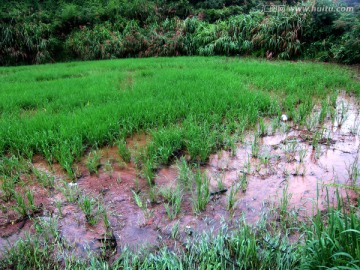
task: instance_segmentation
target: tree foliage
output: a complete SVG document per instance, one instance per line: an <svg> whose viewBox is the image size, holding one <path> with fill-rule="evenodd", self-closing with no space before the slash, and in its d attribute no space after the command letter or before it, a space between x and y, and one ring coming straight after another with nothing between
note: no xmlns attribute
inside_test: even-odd
<svg viewBox="0 0 360 270"><path fill-rule="evenodd" d="M294 3L297 1L288 1L292 6L283 12L263 12L262 5L270 3L266 1L220 0L207 0L203 1L187 0L175 1L169 0L135 1L119 0L88 0L84 1L72 0L23 0L21 1L0 2L0 65L33 64L76 59L84 60L126 57L170 56L185 55L251 55L270 58L289 59L314 59L322 61L334 61L347 64L360 63L360 23L359 8L355 7L353 12L339 12L335 9L331 12L315 12L311 3ZM335 4L327 0L317 1L317 6L321 7L326 6L336 8Z"/></svg>

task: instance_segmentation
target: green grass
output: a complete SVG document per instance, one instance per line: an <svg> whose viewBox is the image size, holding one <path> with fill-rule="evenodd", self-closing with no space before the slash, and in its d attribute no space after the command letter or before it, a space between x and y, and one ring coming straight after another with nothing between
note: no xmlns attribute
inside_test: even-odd
<svg viewBox="0 0 360 270"><path fill-rule="evenodd" d="M225 145L228 140L223 134L230 134L237 130L255 126L260 117L278 115L283 111L290 116L294 114L299 104L305 104L299 109L303 115L307 113L313 97L322 98L336 90L343 89L359 94L359 86L351 78L351 72L336 66L310 63L270 62L255 60L218 57L207 58L199 57L180 57L182 58L131 59L90 62L78 62L47 65L0 68L0 79L2 83L0 90L0 156L10 153L30 158L35 154L41 154L49 163L58 162L70 175L74 176L73 163L79 161L88 148L92 149L114 143L120 139L142 131L153 134L154 140L151 153L158 164L167 164L180 154L187 150L193 161L205 162L210 154ZM132 75L132 88L125 87L128 80L129 71ZM123 158L128 162L129 158L125 149L119 149L125 154Z"/></svg>
<svg viewBox="0 0 360 270"><path fill-rule="evenodd" d="M312 126L324 121L336 101L335 97L341 88L359 95L359 84L353 80L351 72L338 66L309 63L269 62L250 59L186 57L68 63L41 66L0 68L1 89L0 93L0 198L5 201L15 201L18 215L29 216L37 209L33 192L16 193L16 185L24 180L19 176L33 174L36 181L46 188L61 190L68 203L76 203L82 210L88 223L95 225L101 218L108 228L110 224L105 208L96 200L82 194L76 184L55 185L55 179L35 169L28 160L38 153L50 163L58 162L72 178L76 175L76 164L87 153L86 164L90 173L98 173L101 159L99 148L106 145L116 145L124 163L134 161L142 176L149 184L149 201L144 193L139 193L139 176L135 180L134 201L143 212L146 220L153 214L148 202L155 202L160 195L165 200L164 209L170 219L176 219L182 214L181 205L187 195L191 196L193 210L200 218L210 201L210 180L200 168L217 149L236 150L236 142L244 136L244 131L251 128L258 132L251 142L252 156L260 159L261 164L267 165L269 158L260 151L262 138L269 130L263 117L272 117L271 130L290 127L278 121L280 115L284 113L297 124ZM162 247L153 252L134 252L124 249L111 266L106 258L91 256L83 260L68 253L54 221L39 221L33 216L36 231L32 235L18 241L1 255L0 269L278 269L359 268L360 246L359 207L340 204L336 209L330 206L308 221L297 220L289 209L290 194L285 189L279 207L268 212L266 217L253 227L235 218L216 232L209 231L191 236L186 243L182 236L185 232L178 219L174 224L169 237L182 244L177 248ZM159 190L154 181L158 168L175 163L178 170L177 190ZM239 189L246 192L248 182L247 174L251 172L250 155L244 165L244 173L238 177L238 186L232 186L227 195L227 209L231 212L236 203L236 193ZM146 133L149 139L145 148L135 153L126 143L126 138L138 133ZM307 153L289 141L285 150L291 160L298 154L302 163ZM356 161L347 167L354 187L359 175ZM317 121L312 123L309 115L317 103L323 105ZM103 163L103 169L111 178L113 170L112 160ZM314 149L318 148L321 134L317 131L312 141ZM291 244L290 235L294 230L300 241ZM341 108L338 124L346 117L346 108ZM60 214L62 205L60 201L55 204ZM271 213L278 217L271 221Z"/></svg>

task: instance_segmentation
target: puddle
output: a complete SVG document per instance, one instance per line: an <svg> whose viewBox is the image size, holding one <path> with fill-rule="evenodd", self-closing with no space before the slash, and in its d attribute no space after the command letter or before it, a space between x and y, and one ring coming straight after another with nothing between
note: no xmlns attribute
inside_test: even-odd
<svg viewBox="0 0 360 270"><path fill-rule="evenodd" d="M358 119L358 107L355 99L340 96L337 103L339 107L346 107L346 117L341 126L334 127L327 118L325 127L328 140L319 139L317 146L311 145L317 130L312 132L297 128L290 128L286 133L280 131L260 139L260 149L258 158L251 157L252 151L253 134L248 134L243 143L238 143L235 155L223 150L210 156L208 164L201 169L210 177L210 191L212 195L205 211L198 214L193 214L191 192L184 193L180 213L174 220L170 220L164 206L164 199L158 194L152 203L149 198L150 190L146 181L141 176L133 163L119 165L120 156L116 147L101 148L101 164L108 160L112 161L112 171L105 171L103 165L99 170L99 174L90 175L86 168L84 157L78 167L81 173L76 185L81 193L97 199L105 208L110 223L107 229L101 217L96 225L89 225L83 212L76 203L69 203L58 188L51 193L40 189L37 194L43 194L37 203L42 203L45 210L58 218L59 232L69 246L79 254L83 254L88 249L99 255L104 246L104 239L108 237L111 241L109 250L116 250L118 256L125 246L135 249L142 247L155 248L165 244L170 247L178 241L171 237L174 227L179 225L179 235L185 239L203 231L217 230L223 220L230 222L244 217L247 222L253 224L260 218L261 212L274 205L278 205L286 187L289 195L289 207L297 210L300 218L313 215L314 207L325 208L327 203L325 199L328 191L331 204L336 202L335 185L350 185L349 174L352 164L360 168L360 163L357 157L359 152ZM6 213L0 211L0 250L24 235L24 231L31 231L32 221L9 223L9 220L16 220L16 215L10 211ZM173 165L167 168L161 168L157 173L155 180L156 193L161 188L176 188L178 173L177 166ZM41 171L53 175L59 184L66 176L56 164L51 168L37 156L34 160L34 166ZM143 134L127 140L127 146L134 151L145 146L149 137ZM227 210L229 193L232 187L239 187L235 197L235 205L231 213ZM349 189L341 189L341 196L348 195L353 198L357 194ZM134 191L142 200L143 208L136 205ZM62 203L62 214L60 215L56 205L57 201Z"/></svg>

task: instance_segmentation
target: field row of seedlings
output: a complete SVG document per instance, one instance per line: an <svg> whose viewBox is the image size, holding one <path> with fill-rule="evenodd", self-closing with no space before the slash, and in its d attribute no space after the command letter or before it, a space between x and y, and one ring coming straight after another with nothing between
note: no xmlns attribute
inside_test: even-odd
<svg viewBox="0 0 360 270"><path fill-rule="evenodd" d="M300 63L263 62L222 58L179 58L59 64L50 68L41 66L1 69L5 88L1 92L1 155L0 268L38 268L149 269L238 268L245 269L282 268L286 269L342 266L350 268L359 268L360 237L358 200L359 188L359 141L358 84L351 77L351 73L337 67ZM285 112L289 121L280 121ZM338 93L337 89L349 89Z"/></svg>

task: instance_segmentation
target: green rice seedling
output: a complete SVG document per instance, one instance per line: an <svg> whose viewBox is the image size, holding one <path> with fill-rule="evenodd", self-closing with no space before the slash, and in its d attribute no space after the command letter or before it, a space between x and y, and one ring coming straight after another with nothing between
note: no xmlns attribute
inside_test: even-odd
<svg viewBox="0 0 360 270"><path fill-rule="evenodd" d="M86 161L86 165L90 173L90 174L94 174L94 173L98 175L98 170L100 167L101 166L100 161L100 156L98 152L94 150L89 153L89 154Z"/></svg>
<svg viewBox="0 0 360 270"><path fill-rule="evenodd" d="M236 197L235 197L237 193L238 189L238 188L233 185L230 188L229 194L227 198L227 211L233 211L234 208L236 203Z"/></svg>
<svg viewBox="0 0 360 270"><path fill-rule="evenodd" d="M172 188L168 188L162 189L161 193L163 198L167 201L164 205L167 215L168 215L169 219L173 220L177 217L181 210L181 206L183 195L183 191L179 188L181 187L177 187L174 191Z"/></svg>
<svg viewBox="0 0 360 270"><path fill-rule="evenodd" d="M322 125L324 124L325 120L327 117L329 110L329 105L328 100L323 100L321 103L321 108L318 119L319 124Z"/></svg>
<svg viewBox="0 0 360 270"><path fill-rule="evenodd" d="M14 195L16 203L15 207L14 205L14 210L19 213L22 217L25 217L32 214L34 211L38 210L38 207L35 205L34 200L34 195L32 191L30 190L29 190L23 196L19 193L16 192ZM25 199L26 197L26 201ZM27 200L27 204L26 202Z"/></svg>
<svg viewBox="0 0 360 270"><path fill-rule="evenodd" d="M144 205L145 206L140 196L133 190L132 191L134 198L135 201L137 205L140 209L144 209Z"/></svg>
<svg viewBox="0 0 360 270"><path fill-rule="evenodd" d="M344 205L344 203L340 198L338 190L337 192L338 206L334 208L330 206L330 200L328 196L326 200L328 205L327 210L323 214L319 209L317 212L311 223L305 227L305 238L306 240L302 256L301 265L305 268L313 267L314 268L320 268L359 269L360 239L360 225L358 212L358 207L351 206L348 210Z"/></svg>
<svg viewBox="0 0 360 270"><path fill-rule="evenodd" d="M288 120L291 119L292 119L294 124L296 125L297 124L301 124L301 117L300 110L296 110L294 109L290 111L288 115ZM281 123L284 124L286 124L286 122Z"/></svg>
<svg viewBox="0 0 360 270"><path fill-rule="evenodd" d="M237 127L236 134L233 135L239 136L238 137L238 141L242 143L244 142L245 136L245 130L248 124L248 120L246 118L244 119L238 123L237 122Z"/></svg>
<svg viewBox="0 0 360 270"><path fill-rule="evenodd" d="M236 143L236 139L235 136L231 136L229 134L225 140L224 149L226 150L230 150L230 153L232 157L236 156L237 147Z"/></svg>
<svg viewBox="0 0 360 270"><path fill-rule="evenodd" d="M260 163L266 166L266 168L269 164L270 158L271 158L270 153L269 151L266 151L261 154L263 155L260 155Z"/></svg>
<svg viewBox="0 0 360 270"><path fill-rule="evenodd" d="M256 135L255 135L251 145L251 154L253 158L258 158L260 150L260 146L259 137Z"/></svg>
<svg viewBox="0 0 360 270"><path fill-rule="evenodd" d="M112 178L113 172L113 167L112 162L111 160L107 160L104 164L104 172L111 178Z"/></svg>
<svg viewBox="0 0 360 270"><path fill-rule="evenodd" d="M316 129L319 122L319 115L317 114L312 114L311 116L311 114L306 118L305 125L308 131L315 131L315 129Z"/></svg>
<svg viewBox="0 0 360 270"><path fill-rule="evenodd" d="M347 119L348 115L348 106L346 106L344 101L342 101L339 109L337 109L336 120L337 126L341 127Z"/></svg>
<svg viewBox="0 0 360 270"><path fill-rule="evenodd" d="M332 125L335 126L336 121L336 117L337 113L336 109L332 107L330 107L329 110L329 112L331 120Z"/></svg>
<svg viewBox="0 0 360 270"><path fill-rule="evenodd" d="M25 159L21 157L11 156L9 157L0 157L0 175L4 175L12 178L16 181L18 181L22 173L26 174L30 171L29 164Z"/></svg>
<svg viewBox="0 0 360 270"><path fill-rule="evenodd" d="M305 176L306 171L306 167L304 166L297 165L295 168L295 170L294 175L297 176ZM301 168L303 168L302 172L301 169Z"/></svg>
<svg viewBox="0 0 360 270"><path fill-rule="evenodd" d="M289 202L292 196L292 194L288 194L288 185L286 185L286 186L283 190L282 197L280 198L279 209L279 214L282 220L285 221L288 216L288 210Z"/></svg>
<svg viewBox="0 0 360 270"><path fill-rule="evenodd" d="M63 216L62 211L62 201L58 200L56 200L55 203L57 209L60 217L62 217Z"/></svg>
<svg viewBox="0 0 360 270"><path fill-rule="evenodd" d="M55 185L55 177L44 172L42 172L38 170L34 167L32 167L32 170L35 176L36 176L36 180L44 187L46 188L53 189Z"/></svg>
<svg viewBox="0 0 360 270"><path fill-rule="evenodd" d="M118 150L120 155L124 162L129 163L131 160L131 154L128 148L127 149L126 141L124 140L119 140L117 143Z"/></svg>
<svg viewBox="0 0 360 270"><path fill-rule="evenodd" d="M191 183L192 183L193 178L193 174L190 167L184 157L182 157L176 162L178 173L178 179L181 184L183 187L183 188L187 189L189 188Z"/></svg>
<svg viewBox="0 0 360 270"><path fill-rule="evenodd" d="M277 117L273 119L271 123L271 134L275 134L280 125L280 122L279 117L278 119Z"/></svg>
<svg viewBox="0 0 360 270"><path fill-rule="evenodd" d="M251 159L249 154L248 157L246 161L245 160L244 168L244 172L246 172L248 174L252 173L251 172Z"/></svg>
<svg viewBox="0 0 360 270"><path fill-rule="evenodd" d="M174 239L178 239L179 235L180 227L180 222L178 221L176 222L175 222L171 230L171 238Z"/></svg>
<svg viewBox="0 0 360 270"><path fill-rule="evenodd" d="M207 174L203 173L198 169L194 176L195 187L195 191L192 191L193 212L198 213L201 211L205 210L206 206L210 199L210 188L209 190L210 179L205 175Z"/></svg>
<svg viewBox="0 0 360 270"><path fill-rule="evenodd" d="M150 187L149 190L149 199L151 203L156 203L158 198L158 194L157 189L154 185Z"/></svg>
<svg viewBox="0 0 360 270"><path fill-rule="evenodd" d="M358 118L358 117L354 120L353 124L350 129L350 133L355 136L358 135L359 132L360 122Z"/></svg>
<svg viewBox="0 0 360 270"><path fill-rule="evenodd" d="M52 217L48 219L46 219L39 217L41 218L38 218L33 220L34 222L36 233L42 235L45 242L55 241L59 241L61 237L59 230L58 219Z"/></svg>
<svg viewBox="0 0 360 270"><path fill-rule="evenodd" d="M136 192L139 192L140 190L140 180L138 176L136 176L134 180L135 188Z"/></svg>
<svg viewBox="0 0 360 270"><path fill-rule="evenodd" d="M145 219L147 219L153 216L153 211L152 211L149 209L146 201L143 201L143 197L142 199L140 195L139 195L133 190L132 189L133 196L136 204L142 211L144 215Z"/></svg>
<svg viewBox="0 0 360 270"><path fill-rule="evenodd" d="M317 144L315 148L315 159L320 159L322 152L321 145L319 144Z"/></svg>
<svg viewBox="0 0 360 270"><path fill-rule="evenodd" d="M332 141L331 135L331 131L326 129L325 127L323 130L322 128L322 131L320 135L320 140L324 142L321 143L328 145L326 146L330 146Z"/></svg>
<svg viewBox="0 0 360 270"><path fill-rule="evenodd" d="M222 178L223 178L221 174L217 174L216 176L217 186L219 191L224 190L224 184Z"/></svg>
<svg viewBox="0 0 360 270"><path fill-rule="evenodd" d="M359 158L357 155L356 157L352 163L348 165L347 165L346 169L348 174L349 180L352 186L356 186L360 175L359 162Z"/></svg>
<svg viewBox="0 0 360 270"><path fill-rule="evenodd" d="M47 242L41 234L33 235L26 233L24 238L18 241L13 245L6 250L6 258L0 261L2 269L43 269L45 268L50 269L55 269L59 267L56 259L53 259L53 255L55 251L58 246L50 242Z"/></svg>
<svg viewBox="0 0 360 270"><path fill-rule="evenodd" d="M299 154L299 162L302 163L303 163L307 154L307 149L304 145L304 147L300 148L298 152Z"/></svg>
<svg viewBox="0 0 360 270"><path fill-rule="evenodd" d="M142 170L142 172L144 176L148 183L149 187L152 187L155 183L155 172L154 174L155 166L154 161L151 159L147 159L144 164Z"/></svg>
<svg viewBox="0 0 360 270"><path fill-rule="evenodd" d="M297 140L287 140L283 146L283 149L285 156L287 162L291 162L295 160L295 158L299 145Z"/></svg>
<svg viewBox="0 0 360 270"><path fill-rule="evenodd" d="M211 58L191 57L187 59L140 59L131 62L127 59L112 61L85 62L71 63L71 67L63 64L54 65L52 70L48 70L45 66L11 68L10 74L7 68L0 74L3 90L0 94L1 122L1 138L0 145L1 157L6 153L25 156L32 152L42 154L50 162L57 161L73 178L74 174L72 167L87 146L110 145L131 134L143 132L152 133L161 129L172 138L180 137L180 143L175 145L175 140L171 139L169 144L157 153L160 158L175 157L182 151L189 153L193 161L205 162L209 155L223 146L224 133L233 132L232 122L237 122L245 128L253 127L260 116L275 117L283 105L283 111L289 112L304 103L304 112L311 108L309 100L315 96L321 100L338 88L356 89L357 83L352 80L349 72L334 66L323 67L312 63L301 63L291 66L287 63L262 63L252 59L239 59L223 64L224 58L218 57ZM143 77L134 83L132 91L120 91L115 87L108 87L119 80L119 75L130 66L135 77L145 70L158 69L159 66L171 66L171 69L161 68L156 75ZM23 114L26 107L39 109L35 114ZM214 67L224 65L228 70L222 69L219 76L214 72ZM47 81L35 79L43 77L44 72L49 74L44 77L53 79ZM204 85L204 81L211 81L211 87ZM76 74L80 77L69 77L69 73ZM228 123L229 129L223 128L223 123ZM176 87L169 82L178 81ZM252 81L252 87L249 87L249 77ZM240 126L239 135L244 134ZM286 95L284 102L278 103ZM86 91L74 91L86 88ZM195 70L198 77L193 77ZM304 71L311 75L304 76ZM97 80L96 87L92 80ZM203 28L209 30L209 25ZM293 79L287 80L290 75ZM17 75L21 80L16 79Z"/></svg>
<svg viewBox="0 0 360 270"><path fill-rule="evenodd" d="M78 201L78 205L85 215L86 220L89 224L93 226L94 225L98 222L98 215L102 212L102 208L99 202L96 200L86 195L83 195Z"/></svg>
<svg viewBox="0 0 360 270"><path fill-rule="evenodd" d="M111 225L109 219L108 214L105 208L103 212L102 211L103 215L103 221L106 229L108 232L111 227Z"/></svg>
<svg viewBox="0 0 360 270"><path fill-rule="evenodd" d="M133 158L134 162L135 165L137 169L141 169L142 163L142 153L140 152L138 153L136 153Z"/></svg>
<svg viewBox="0 0 360 270"><path fill-rule="evenodd" d="M266 124L265 123L263 118L260 118L259 123L258 130L257 134L258 132L258 136L263 137L267 136L268 134L268 128Z"/></svg>
<svg viewBox="0 0 360 270"><path fill-rule="evenodd" d="M294 122L298 124L303 124L306 120L313 110L313 103L311 99L307 99L305 102L300 104L298 111L299 112L298 116L296 120L294 118ZM315 122L315 118L314 120L313 118L312 122ZM316 116L316 120L317 120L317 118ZM318 122L316 121L316 123ZM311 120L311 117L310 118Z"/></svg>
<svg viewBox="0 0 360 270"><path fill-rule="evenodd" d="M311 143L314 150L317 149L318 145L319 145L319 141L321 137L321 133L320 135L319 131L316 131L312 139L312 142Z"/></svg>
<svg viewBox="0 0 360 270"><path fill-rule="evenodd" d="M2 192L1 197L3 201L7 202L13 199L15 194L15 184L16 180L8 176L4 175L3 176L1 182L1 190Z"/></svg>
<svg viewBox="0 0 360 270"><path fill-rule="evenodd" d="M14 210L19 213L22 217L24 217L28 215L28 208L25 202L25 200L23 196L16 192L14 195L16 203L15 207L14 205Z"/></svg>
<svg viewBox="0 0 360 270"><path fill-rule="evenodd" d="M286 123L288 122L283 123L282 121L280 128L281 133L287 133L291 128L290 124Z"/></svg>
<svg viewBox="0 0 360 270"><path fill-rule="evenodd" d="M242 173L238 175L238 179L240 184L240 188L244 194L246 192L248 184L247 178L247 174L246 173Z"/></svg>
<svg viewBox="0 0 360 270"><path fill-rule="evenodd" d="M77 183L71 183L63 182L62 185L62 187L60 187L60 190L65 197L68 202L72 203L76 202L79 198L80 192Z"/></svg>
<svg viewBox="0 0 360 270"><path fill-rule="evenodd" d="M32 191L33 190L28 190L26 193L27 200L28 204L28 206L31 212L36 210L37 208L34 201L34 195Z"/></svg>
<svg viewBox="0 0 360 270"><path fill-rule="evenodd" d="M173 192L173 188L169 187L161 187L159 191L160 194L163 199L168 202L172 200Z"/></svg>
<svg viewBox="0 0 360 270"><path fill-rule="evenodd" d="M337 106L338 94L339 96L339 91L335 91L330 95L329 100L329 105L331 105L335 110Z"/></svg>

